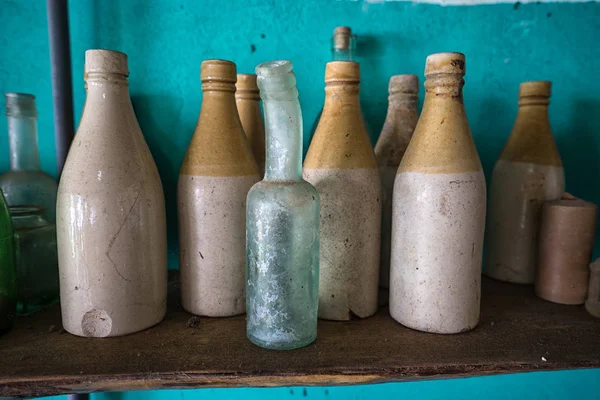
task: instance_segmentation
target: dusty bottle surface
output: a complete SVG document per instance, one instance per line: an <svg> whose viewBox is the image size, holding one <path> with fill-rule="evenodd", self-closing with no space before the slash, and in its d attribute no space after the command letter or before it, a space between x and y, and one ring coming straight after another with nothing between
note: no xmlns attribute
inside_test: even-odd
<svg viewBox="0 0 600 400"><path fill-rule="evenodd" d="M389 272L391 245L391 236L393 187L398 167L411 138L418 120L418 100L419 84L417 75L398 75L390 77L389 88L389 103L385 122L374 150L378 163L381 176L382 190L382 216L381 239L381 262L379 286L385 288L389 288Z"/></svg>
<svg viewBox="0 0 600 400"><path fill-rule="evenodd" d="M260 171L261 177L264 175L265 157L265 132L262 114L260 107L260 95L256 80L258 78L253 74L238 74L237 78L235 98L239 115L244 132L250 144L251 149Z"/></svg>
<svg viewBox="0 0 600 400"><path fill-rule="evenodd" d="M508 282L525 284L534 283L537 246L541 206L544 201L559 199L564 191L564 172L560 156L550 128L548 111L551 83L544 81L522 82L519 91L519 110L515 124L508 140L493 170L490 191L489 215L487 225L487 252L484 271L489 277Z"/></svg>
<svg viewBox="0 0 600 400"><path fill-rule="evenodd" d="M22 315L27 315L59 302L59 287L58 262L55 224L43 219L43 209L35 206L10 206L10 211L14 228L15 256L18 288L17 293L17 314Z"/></svg>
<svg viewBox="0 0 600 400"><path fill-rule="evenodd" d="M127 78L129 74L126 54L107 50L87 50L85 56L85 73L87 88L87 97L80 124L70 149L60 181L57 204L57 236L62 317L64 329L78 336L98 337L119 336L145 329L161 321L166 311L167 278L166 221L164 198L160 177L133 110L129 94Z"/></svg>
<svg viewBox="0 0 600 400"><path fill-rule="evenodd" d="M178 185L178 203L182 305L188 311L198 315L221 317L239 314L245 311L244 279L245 261L246 199L249 190L259 179L259 171L243 131L237 111L235 100L236 67L233 62L221 60L207 60L202 63L201 72L203 99L200 116L181 168Z"/></svg>
<svg viewBox="0 0 600 400"><path fill-rule="evenodd" d="M479 321L481 284L481 264L485 217L486 187L481 165L471 134L464 108L462 92L465 69L465 56L459 53L438 53L427 57L425 72L426 80L425 84L426 92L423 108L412 138L399 167L393 191L393 209L390 287L390 314L397 322L414 329L435 333L456 333L473 329Z"/></svg>
<svg viewBox="0 0 600 400"><path fill-rule="evenodd" d="M264 179L253 186L248 194L247 209L247 262L246 279L247 335L250 341L259 346L271 349L293 349L307 345L315 340L317 332L318 289L319 279L319 195L313 186L303 180L301 171L302 153L302 119L295 79L290 61L273 61L257 66L256 71L265 114L266 138L266 162Z"/></svg>
<svg viewBox="0 0 600 400"><path fill-rule="evenodd" d="M57 183L51 176L41 171L38 146L37 115L35 96L30 94L14 93L6 93L6 113L8 125L8 129L10 156L10 171L0 176L0 186L4 193L8 206L32 205L44 208L44 217L51 222L55 222L57 187Z"/></svg>
<svg viewBox="0 0 600 400"><path fill-rule="evenodd" d="M376 159L364 124L358 96L360 78L359 63L346 61L334 61L326 65L326 98L322 116L304 162L303 177L318 190L321 201L321 221L319 318L335 320L349 320L353 314L363 319L375 313L378 305L378 293L381 214L381 182Z"/></svg>

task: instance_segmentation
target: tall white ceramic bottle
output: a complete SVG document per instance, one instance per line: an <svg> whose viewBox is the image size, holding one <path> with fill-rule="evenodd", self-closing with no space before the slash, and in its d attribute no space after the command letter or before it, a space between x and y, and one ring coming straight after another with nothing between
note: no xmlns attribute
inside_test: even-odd
<svg viewBox="0 0 600 400"><path fill-rule="evenodd" d="M127 78L129 74L126 54L105 50L87 50L85 56L85 74L87 86L87 97L80 124L69 152L59 185L57 204L57 231L62 318L64 329L78 336L97 337L120 336L145 329L161 321L166 311L167 278L166 223L164 196L158 171L135 116L129 94Z"/></svg>
<svg viewBox="0 0 600 400"><path fill-rule="evenodd" d="M479 321L481 281L481 265L486 206L486 193L485 180L479 158L472 138L464 108L462 90L465 71L465 56L459 53L439 53L428 56L426 63L426 93L423 108L413 136L399 167L394 187L390 292L390 313L395 320L411 328L432 333L457 333L474 328Z"/></svg>
<svg viewBox="0 0 600 400"><path fill-rule="evenodd" d="M490 193L490 205L487 229L487 249L485 274L496 279L513 283L532 284L535 279L535 269L542 202L560 199L565 186L563 165L550 127L548 108L552 82L543 81L522 82L519 91L519 111L511 134L493 170Z"/></svg>

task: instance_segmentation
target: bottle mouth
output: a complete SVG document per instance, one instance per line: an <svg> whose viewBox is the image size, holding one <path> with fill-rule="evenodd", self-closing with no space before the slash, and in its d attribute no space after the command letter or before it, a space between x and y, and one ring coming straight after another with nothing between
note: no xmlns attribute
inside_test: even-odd
<svg viewBox="0 0 600 400"><path fill-rule="evenodd" d="M285 75L292 71L293 65L290 61L284 60L277 60L273 61L267 62L261 64L257 66L255 70L258 78L271 77Z"/></svg>
<svg viewBox="0 0 600 400"><path fill-rule="evenodd" d="M293 65L290 61L282 60L278 60L260 64L256 67L257 83L260 90L261 99L290 100L293 98L297 98L296 81L295 75L292 71ZM294 93L288 93L291 89Z"/></svg>

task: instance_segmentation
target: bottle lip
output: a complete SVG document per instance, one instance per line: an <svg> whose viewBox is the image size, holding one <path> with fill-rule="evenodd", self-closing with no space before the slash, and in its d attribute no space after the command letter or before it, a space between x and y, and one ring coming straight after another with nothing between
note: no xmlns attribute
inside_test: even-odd
<svg viewBox="0 0 600 400"><path fill-rule="evenodd" d="M519 87L519 91L518 94L519 98L533 97L550 98L551 92L552 82L539 80L540 81L532 81L522 82Z"/></svg>
<svg viewBox="0 0 600 400"><path fill-rule="evenodd" d="M270 77L279 76L287 74L291 72L293 68L293 64L289 61L285 60L275 60L259 64L255 69L256 75L261 78L266 77Z"/></svg>
<svg viewBox="0 0 600 400"><path fill-rule="evenodd" d="M360 65L358 62L350 61L331 61L326 64L325 79L326 83L344 82L351 83L360 83Z"/></svg>
<svg viewBox="0 0 600 400"><path fill-rule="evenodd" d="M259 90L257 82L257 76L254 74L237 74L237 79L236 88L239 92L240 90L247 91L253 91L258 92Z"/></svg>
<svg viewBox="0 0 600 400"><path fill-rule="evenodd" d="M388 90L390 95L398 93L418 94L419 90L419 80L417 76L413 74L401 74L392 76L389 81L389 86Z"/></svg>
<svg viewBox="0 0 600 400"><path fill-rule="evenodd" d="M452 74L464 76L466 72L466 58L463 53L455 52L443 52L441 53L435 53L428 56L426 60L425 72L425 76L439 74Z"/></svg>
<svg viewBox="0 0 600 400"><path fill-rule="evenodd" d="M120 51L101 49L90 49L85 51L85 62L84 69L85 75L96 73L115 74L121 75L125 77L129 77L128 62L128 55Z"/></svg>
<svg viewBox="0 0 600 400"><path fill-rule="evenodd" d="M9 211L12 217L17 217L36 216L40 215L44 212L45 208L40 206L32 205L15 205L13 206L9 206Z"/></svg>
<svg viewBox="0 0 600 400"><path fill-rule="evenodd" d="M210 60L205 60L201 63L200 72L200 78L202 82L207 82L214 81L235 84L237 80L237 73L236 64L232 61L220 59L208 59Z"/></svg>

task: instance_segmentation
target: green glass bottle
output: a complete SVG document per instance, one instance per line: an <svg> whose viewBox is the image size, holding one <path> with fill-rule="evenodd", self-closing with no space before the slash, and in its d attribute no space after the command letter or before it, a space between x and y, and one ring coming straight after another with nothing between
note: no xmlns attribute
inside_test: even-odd
<svg viewBox="0 0 600 400"><path fill-rule="evenodd" d="M12 328L16 312L16 273L14 257L14 252L13 229L11 218L2 190L0 188L0 334Z"/></svg>

